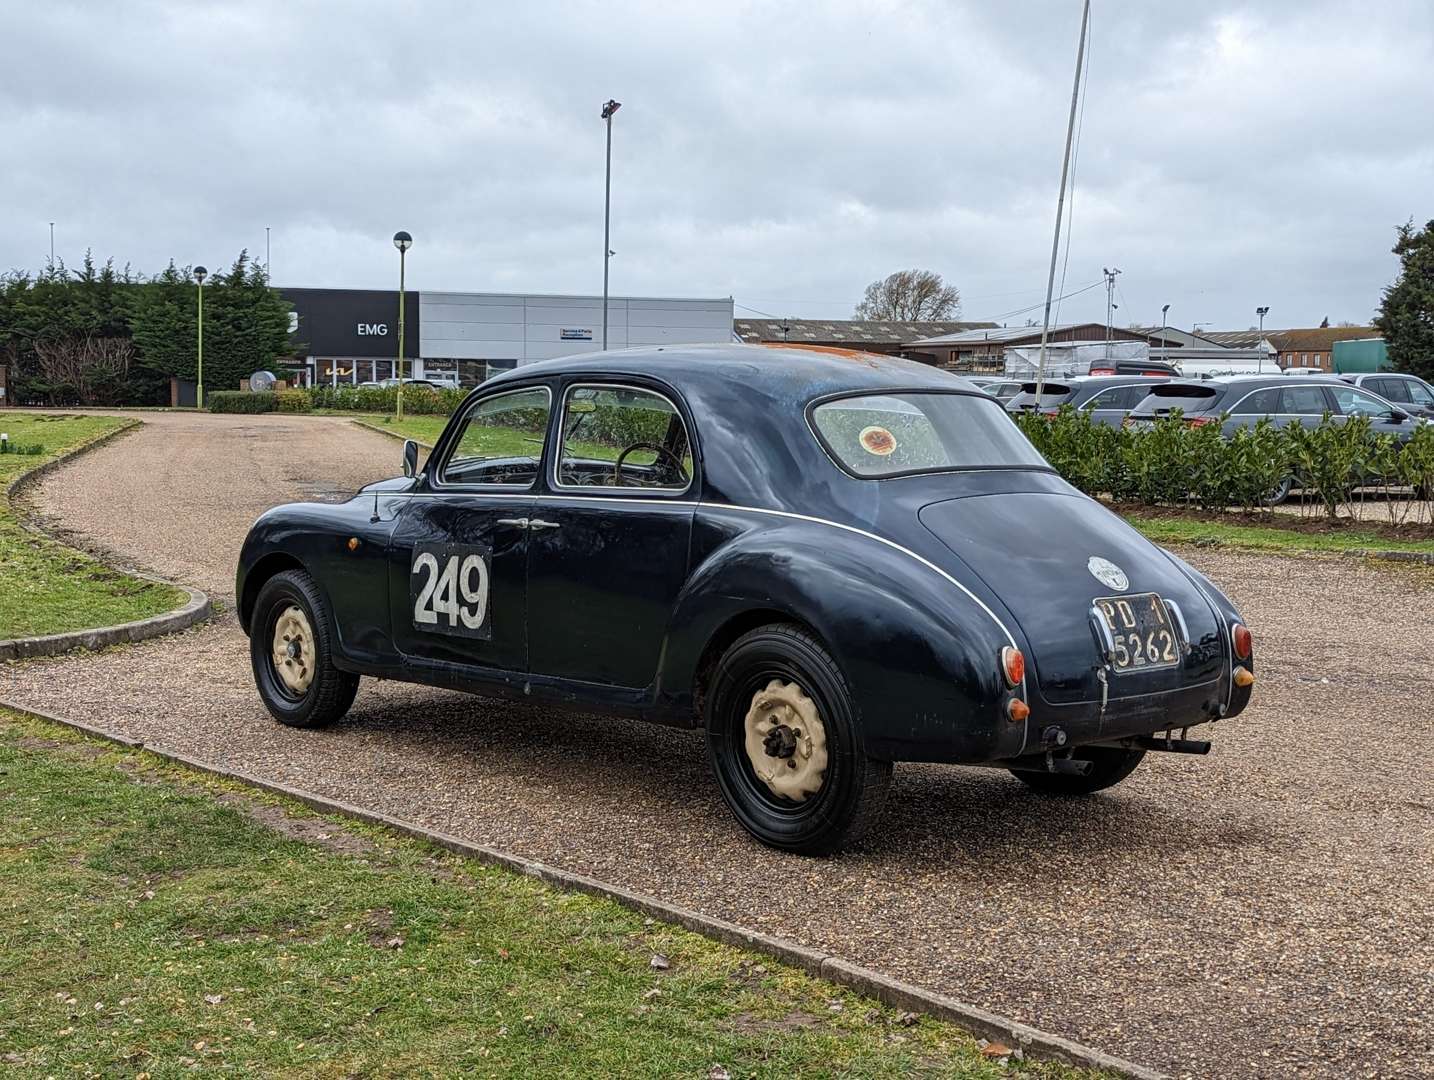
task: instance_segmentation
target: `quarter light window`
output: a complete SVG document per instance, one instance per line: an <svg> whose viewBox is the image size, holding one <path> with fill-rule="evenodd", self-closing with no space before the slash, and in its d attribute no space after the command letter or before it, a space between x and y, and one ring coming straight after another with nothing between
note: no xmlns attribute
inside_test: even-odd
<svg viewBox="0 0 1434 1080"><path fill-rule="evenodd" d="M989 396L932 392L854 396L825 402L812 411L813 424L831 455L847 470L862 478L876 478L917 472L1001 467L1048 468L1047 464L998 403Z"/></svg>

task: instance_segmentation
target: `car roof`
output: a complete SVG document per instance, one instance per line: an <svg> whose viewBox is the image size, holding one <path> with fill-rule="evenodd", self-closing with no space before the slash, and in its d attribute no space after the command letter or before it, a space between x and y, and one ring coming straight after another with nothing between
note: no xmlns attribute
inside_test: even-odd
<svg viewBox="0 0 1434 1080"><path fill-rule="evenodd" d="M717 343L644 347L586 353L525 364L487 380L485 388L513 380L574 374L645 376L665 381L686 394L741 386L751 393L786 399L802 398L801 404L825 394L906 388L950 391L964 380L945 370L903 358L845 350L822 351L811 347L770 348L759 345Z"/></svg>

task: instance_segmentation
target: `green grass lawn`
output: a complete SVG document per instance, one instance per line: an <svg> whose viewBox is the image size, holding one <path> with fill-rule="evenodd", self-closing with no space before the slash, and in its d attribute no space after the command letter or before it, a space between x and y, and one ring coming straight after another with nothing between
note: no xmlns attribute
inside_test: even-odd
<svg viewBox="0 0 1434 1080"><path fill-rule="evenodd" d="M7 499L0 495L0 640L117 624L166 612L183 603L186 595L173 588L115 572L87 555L21 528ZM12 413L0 411L0 430L8 434L13 444L41 444L45 452L40 456L0 454L0 493L24 472L65 451L127 424L118 417Z"/></svg>
<svg viewBox="0 0 1434 1080"><path fill-rule="evenodd" d="M1076 1076L1069 1068L987 1059L972 1039L946 1023L905 1015L771 961L640 916L606 900L556 891L526 876L483 866L377 828L318 816L295 804L167 764L150 755L84 739L67 729L0 712L0 1042L8 1068L22 1075L181 1075L196 1066L246 1075L349 1076L425 1075L707 1077L717 1065L739 1076Z"/></svg>
<svg viewBox="0 0 1434 1080"><path fill-rule="evenodd" d="M1319 532L1302 531L1292 527L1280 527L1277 517L1271 515L1272 524L1267 526L1217 520L1140 514L1136 512L1125 512L1126 519L1146 536L1160 544L1218 545L1264 551L1334 553L1361 551L1400 551L1434 555L1434 540L1403 540L1353 525Z"/></svg>

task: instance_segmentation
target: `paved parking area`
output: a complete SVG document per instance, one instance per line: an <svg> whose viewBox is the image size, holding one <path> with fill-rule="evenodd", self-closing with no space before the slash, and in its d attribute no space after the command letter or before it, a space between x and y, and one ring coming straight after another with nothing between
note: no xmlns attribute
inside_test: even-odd
<svg viewBox="0 0 1434 1080"><path fill-rule="evenodd" d="M0 694L607 880L812 945L1154 1067L1189 1076L1434 1076L1434 768L1429 761L1434 688L1434 575L1346 560L1294 559L1198 551L1189 556L1231 592L1255 631L1261 671L1255 707L1211 732L1217 747L1206 760L1155 755L1121 788L1084 802L1047 800L997 771L924 766L898 767L887 816L861 849L826 861L779 855L748 842L724 811L695 734L489 701L421 688L366 682L348 722L325 732L294 732L274 724L259 705L248 670L247 644L232 617L176 637L104 654L0 668ZM37 495L43 509L127 558L228 597L238 543L264 505L336 490L396 471L397 444L341 422L152 414L147 427L54 474Z"/></svg>

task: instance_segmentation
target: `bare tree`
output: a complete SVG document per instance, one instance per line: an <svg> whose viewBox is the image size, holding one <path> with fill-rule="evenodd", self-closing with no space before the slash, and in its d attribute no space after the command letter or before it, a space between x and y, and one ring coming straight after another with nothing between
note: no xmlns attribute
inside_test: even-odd
<svg viewBox="0 0 1434 1080"><path fill-rule="evenodd" d="M928 270L911 269L897 272L873 282L866 288L863 301L855 308L854 318L914 321L938 320L958 318L961 312L960 294L957 288L946 284L939 273Z"/></svg>
<svg viewBox="0 0 1434 1080"><path fill-rule="evenodd" d="M134 353L133 343L128 338L87 336L35 340L34 349L41 375L51 388L51 393L70 391L79 402L88 405L106 403L127 376Z"/></svg>

